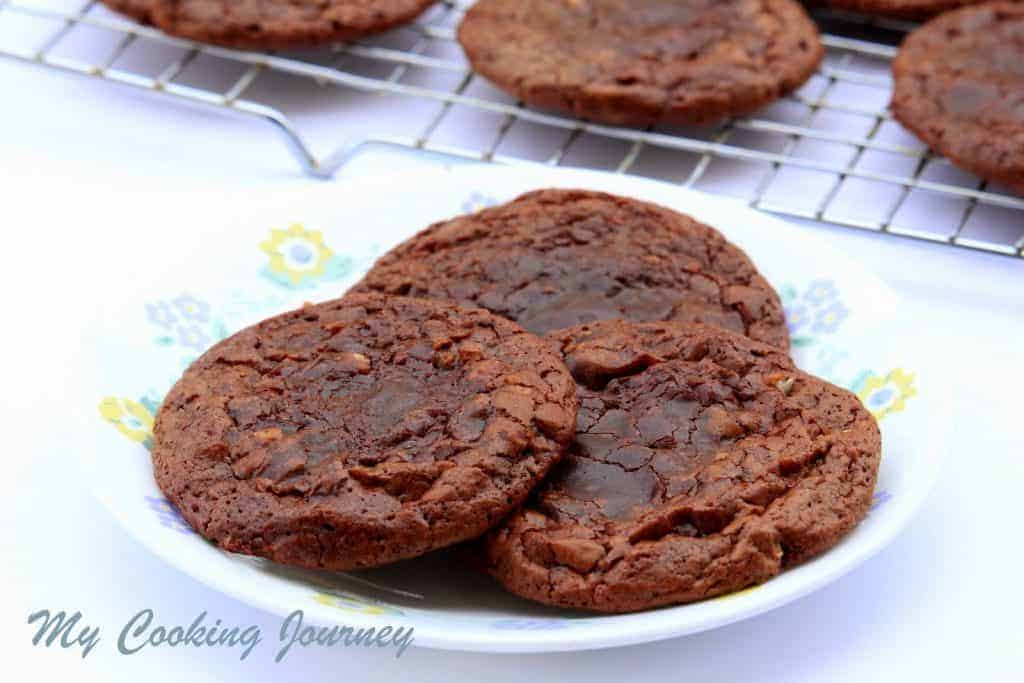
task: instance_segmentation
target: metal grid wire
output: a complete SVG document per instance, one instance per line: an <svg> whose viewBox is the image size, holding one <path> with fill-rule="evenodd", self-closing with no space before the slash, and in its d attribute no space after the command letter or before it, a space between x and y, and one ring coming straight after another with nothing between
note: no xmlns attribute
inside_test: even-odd
<svg viewBox="0 0 1024 683"><path fill-rule="evenodd" d="M236 51L175 39L115 16L95 1L49 0L0 0L0 55L149 91L165 98L199 104L271 123L281 134L306 173L329 178L362 144L381 142L486 161L570 165L652 177L698 189L742 198L755 208L830 223L1024 258L1024 200L959 170L933 154L894 122L886 107L891 91L890 63L900 39L912 25L816 10L828 54L817 74L795 94L751 116L713 127L632 129L592 124L524 107L473 74L455 40L455 28L470 0L442 1L412 25L356 44L340 44L324 50L279 54ZM366 107L364 120L383 129L334 131L323 154L302 127L312 119L301 107L292 113L276 103L277 95L297 92L312 111L337 101L340 108ZM74 49L82 32L104 35L83 56ZM34 32L36 39L30 48L10 45L10 33Z"/></svg>

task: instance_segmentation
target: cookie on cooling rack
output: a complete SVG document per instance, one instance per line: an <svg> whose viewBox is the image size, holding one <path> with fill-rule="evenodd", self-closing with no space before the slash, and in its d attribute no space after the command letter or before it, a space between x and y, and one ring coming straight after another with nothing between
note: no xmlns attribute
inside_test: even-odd
<svg viewBox="0 0 1024 683"><path fill-rule="evenodd" d="M197 360L168 394L156 418L152 455L157 483L193 528L228 551L260 556L291 565L342 570L380 565L479 536L517 506L562 455L574 431L577 406L575 383L556 352L541 339L488 312L435 301L360 295L304 308L261 322L217 344Z"/></svg>
<svg viewBox="0 0 1024 683"><path fill-rule="evenodd" d="M643 126L660 123L706 123L746 114L793 91L810 77L824 54L817 29L800 4L792 0L480 0L467 11L457 35L475 71L530 105L553 109L596 122Z"/></svg>
<svg viewBox="0 0 1024 683"><path fill-rule="evenodd" d="M984 0L816 0L817 4L830 6L836 8L873 16L887 17L905 19L923 19L970 4L976 4Z"/></svg>
<svg viewBox="0 0 1024 683"><path fill-rule="evenodd" d="M524 506L482 541L483 567L516 595L547 604L607 612L626 612L710 598L766 581L786 568L826 551L863 519L869 509L880 459L880 434L875 420L854 394L798 370L783 351L716 328L699 325L606 321L549 334L579 384L580 409L575 440L566 456Z"/></svg>
<svg viewBox="0 0 1024 683"><path fill-rule="evenodd" d="M251 0L244 2L229 0L101 0L107 5L142 22L154 25L168 34L201 42L239 48L266 49L309 47L356 39L381 32L412 21L437 0L324 0L314 3L289 0Z"/></svg>
<svg viewBox="0 0 1024 683"><path fill-rule="evenodd" d="M1024 193L1024 27L1024 3L1002 1L965 8L939 16L910 34L904 42L894 63L895 86L891 108L896 119L934 149L965 169Z"/></svg>
<svg viewBox="0 0 1024 683"><path fill-rule="evenodd" d="M507 204L435 224L382 256L353 291L374 291L442 299L483 307L538 333L602 319L623 318L639 321L676 320L714 324L788 350L789 337L779 296L742 251L727 241L720 232L677 212L650 203L592 191L551 189L528 193Z"/></svg>
<svg viewBox="0 0 1024 683"><path fill-rule="evenodd" d="M158 4L161 4L161 0L100 0L107 6L140 22L148 24L152 24L151 13Z"/></svg>

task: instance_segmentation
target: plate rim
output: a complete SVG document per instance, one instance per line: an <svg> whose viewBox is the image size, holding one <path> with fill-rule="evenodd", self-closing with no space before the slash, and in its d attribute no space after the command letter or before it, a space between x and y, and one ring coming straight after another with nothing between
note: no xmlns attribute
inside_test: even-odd
<svg viewBox="0 0 1024 683"><path fill-rule="evenodd" d="M593 615L593 619L615 626L617 618L633 617L630 631L607 627L602 634L590 628L508 631L474 629L470 637L466 628L453 629L418 623L415 616L389 616L389 624L415 625L415 646L443 650L501 653L536 653L602 649L658 641L714 629L763 614L810 594L848 574L892 543L918 512L933 489L949 450L943 447L942 429L929 433L914 461L925 459L933 464L922 477L914 475L916 486L907 488L910 494L886 505L888 522L873 535L871 543L856 544L839 556L835 551L848 544L849 535L836 548L761 585L756 593L728 596L733 608L695 622L671 618L672 612L686 610L690 605L669 606L651 611L621 615ZM483 172L505 182L538 187L588 187L667 204L679 210L689 201L746 213L762 223L774 223L777 229L792 229L794 225L768 213L757 211L740 202L644 178L617 176L590 170L478 164L472 162L403 169L396 174L444 173L477 177ZM219 572L197 572L186 556L167 551L156 538L144 532L146 526L123 513L112 500L112 493L98 485L95 468L88 468L84 453L74 458L86 476L92 494L132 537L158 557L191 578L241 602L282 617L295 610L254 589L237 585ZM283 189L280 196L251 205L232 215L239 223L262 207L283 205L282 197L294 202L295 196L343 191L342 184L370 189L395 186L396 178L377 175L341 179L335 183ZM808 230L799 236L875 281L896 300L900 298L866 266L854 261ZM306 614L315 614L318 622L340 622L357 627L382 625L381 618L347 612L339 616L315 608L319 605L303 605ZM804 578L803 582L777 596L760 589L811 566L821 570ZM951 402L939 383L929 382L928 408L944 415L951 413ZM97 396L101 374L96 366L91 373L82 373L93 379L83 394ZM79 412L82 433L99 434L92 419ZM90 438L88 444L93 451L100 446ZM87 344L94 342L93 335L86 335ZM728 228L720 228L730 241ZM938 419L939 425L948 425L948 420Z"/></svg>

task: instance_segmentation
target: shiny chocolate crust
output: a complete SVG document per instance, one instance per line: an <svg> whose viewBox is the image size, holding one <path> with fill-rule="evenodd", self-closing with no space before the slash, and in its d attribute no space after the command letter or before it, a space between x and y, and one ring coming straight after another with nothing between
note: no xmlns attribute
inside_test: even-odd
<svg viewBox="0 0 1024 683"><path fill-rule="evenodd" d="M541 603L606 612L626 612L711 598L757 584L832 547L868 513L880 460L880 434L875 420L854 394L799 371L783 351L710 326L607 321L552 333L548 339L559 349L578 383L580 404L576 436L568 454L524 506L482 542L483 565L510 591Z"/></svg>
<svg viewBox="0 0 1024 683"><path fill-rule="evenodd" d="M795 0L480 0L468 10L457 35L474 70L526 103L597 122L643 126L670 123L708 123L749 113L797 89L813 74L824 53L816 26Z"/></svg>
<svg viewBox="0 0 1024 683"><path fill-rule="evenodd" d="M411 21L433 4L435 0L277 0L100 0L106 5L141 22L154 25L168 34L201 42L239 48L264 49L311 47L352 40L378 33Z"/></svg>
<svg viewBox="0 0 1024 683"><path fill-rule="evenodd" d="M958 166L1024 194L1024 2L993 2L962 9L939 16L913 32L906 38L894 63L895 82L892 109L895 118L931 147Z"/></svg>
<svg viewBox="0 0 1024 683"><path fill-rule="evenodd" d="M356 295L283 314L236 333L201 356L170 391L156 418L152 456L157 483L193 528L225 549L298 566L342 570L380 565L479 536L520 503L561 456L572 436L577 407L575 383L559 357L544 341L481 309L468 310L449 303L372 295Z"/></svg>
<svg viewBox="0 0 1024 683"><path fill-rule="evenodd" d="M788 350L789 338L780 298L746 255L716 230L689 217L655 204L593 191L552 189L530 192L505 205L434 224L383 256L353 291L373 291L451 300L488 309L538 334L600 319L623 318L641 322L668 320L714 324Z"/></svg>

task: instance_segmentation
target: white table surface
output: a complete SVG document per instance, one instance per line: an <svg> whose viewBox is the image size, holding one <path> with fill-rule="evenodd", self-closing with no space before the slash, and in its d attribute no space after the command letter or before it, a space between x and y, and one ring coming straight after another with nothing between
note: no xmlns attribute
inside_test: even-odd
<svg viewBox="0 0 1024 683"><path fill-rule="evenodd" d="M78 341L97 299L127 295L147 273L146 255L201 248L202 234L239 204L314 182L300 176L279 140L260 125L162 103L131 91L0 60L0 234L4 316L0 325L0 393L7 474L0 478L0 598L4 669L49 679L61 674L89 680L401 680L574 681L653 680L794 681L1021 680L1024 670L1024 626L1020 579L1023 560L1020 502L1024 483L1024 412L1019 392L1024 384L1024 261L820 226L844 251L867 264L906 298L905 315L919 326L923 370L948 382L957 400L955 427L943 476L918 517L889 548L840 581L800 601L748 621L699 635L641 646L578 654L496 656L411 649L398 661L387 651L305 650L274 666L269 650L242 663L224 650L154 650L130 657L116 655L112 642L126 619L143 607L152 607L164 624L188 623L203 609L229 623L254 624L273 634L281 621L216 592L164 564L125 533L80 484L73 461L78 444L65 419L81 406L71 405L65 390L80 375ZM80 610L88 622L102 626L104 643L83 661L76 652L31 647L27 614L40 608ZM425 161L380 152L361 156L337 178Z"/></svg>

